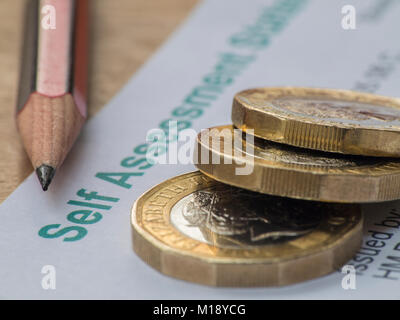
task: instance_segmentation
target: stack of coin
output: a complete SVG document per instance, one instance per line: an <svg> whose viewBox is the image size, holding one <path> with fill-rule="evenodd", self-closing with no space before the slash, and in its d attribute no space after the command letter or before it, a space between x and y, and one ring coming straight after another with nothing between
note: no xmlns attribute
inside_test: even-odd
<svg viewBox="0 0 400 320"><path fill-rule="evenodd" d="M222 126L204 130L198 135L196 143L195 163L199 171L175 177L153 188L137 200L132 211L134 249L140 257L153 267L170 276L198 283L219 286L281 286L311 279L337 270L357 252L362 240L362 215L359 203L386 201L400 198L400 150L400 100L364 93L342 90L285 87L281 88L261 88L242 91L234 97L232 112L233 125Z"/></svg>

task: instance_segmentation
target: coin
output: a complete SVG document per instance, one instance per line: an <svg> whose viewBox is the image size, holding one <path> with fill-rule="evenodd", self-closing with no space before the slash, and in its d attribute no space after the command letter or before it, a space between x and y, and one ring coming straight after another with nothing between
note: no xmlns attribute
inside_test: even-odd
<svg viewBox="0 0 400 320"><path fill-rule="evenodd" d="M188 281L214 286L280 286L307 280L330 273L351 259L360 246L362 238L362 216L359 205L351 204L332 204L269 196L226 185L213 180L197 171L172 178L156 186L141 196L132 207L131 219L133 234L133 247L138 256L151 266L166 275Z"/></svg>
<svg viewBox="0 0 400 320"><path fill-rule="evenodd" d="M235 95L232 110L232 119L235 126L244 130L251 128L256 136L270 140L295 146L318 150L348 154L376 156L400 157L400 99L387 97L366 93L344 90L286 87L280 88L261 88L245 90Z"/></svg>
<svg viewBox="0 0 400 320"><path fill-rule="evenodd" d="M230 125L217 127L205 130L198 135L195 157L195 166L205 174L218 181L251 190L268 194L296 198L321 201L352 203L377 202L398 199L400 198L400 161L389 158L381 158L365 157L336 154L293 147L264 140L255 137L253 144L240 137L234 136L234 130L242 132ZM238 174L238 169L243 167L244 165L251 169L245 174ZM201 158L206 155L206 159Z"/></svg>

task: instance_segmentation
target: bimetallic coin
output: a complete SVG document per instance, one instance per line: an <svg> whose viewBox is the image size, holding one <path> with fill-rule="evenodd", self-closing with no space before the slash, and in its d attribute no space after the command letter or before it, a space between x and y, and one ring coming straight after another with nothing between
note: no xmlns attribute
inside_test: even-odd
<svg viewBox="0 0 400 320"><path fill-rule="evenodd" d="M293 147L268 141L263 139L254 138L254 144L251 145L239 137L239 144L234 142L234 127L229 125L208 129L199 134L197 138L197 150L195 156L195 160L197 168L214 179L228 184L258 192L274 195L311 200L350 203L377 202L400 199L400 160L395 160L388 158L363 157L329 153ZM253 166L253 170L247 174L238 174L237 170L244 165ZM201 157L207 154L206 161Z"/></svg>
<svg viewBox="0 0 400 320"><path fill-rule="evenodd" d="M261 88L242 91L235 95L232 110L232 119L235 126L243 130L254 129L254 134L259 137L277 142L310 149L348 154L361 155L395 157L400 157L400 99L381 96L365 93L343 90L306 88L285 87L281 88Z"/></svg>
<svg viewBox="0 0 400 320"><path fill-rule="evenodd" d="M241 189L220 183L198 172L194 172L175 177L164 182L145 193L134 204L131 216L134 250L148 264L166 275L193 282L215 286L280 286L307 280L327 274L339 268L351 258L360 247L362 238L362 217L359 205L322 203L270 196Z"/></svg>

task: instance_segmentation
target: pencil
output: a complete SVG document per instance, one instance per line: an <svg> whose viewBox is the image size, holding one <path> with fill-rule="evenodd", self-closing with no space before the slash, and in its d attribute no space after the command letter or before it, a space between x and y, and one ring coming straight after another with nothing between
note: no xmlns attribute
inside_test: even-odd
<svg viewBox="0 0 400 320"><path fill-rule="evenodd" d="M74 143L86 119L87 64L88 16L88 0L29 0L26 10L23 52L21 59L21 68L16 117L18 129L24 146L38 177L43 190L46 191L53 178L56 171L61 165Z"/></svg>

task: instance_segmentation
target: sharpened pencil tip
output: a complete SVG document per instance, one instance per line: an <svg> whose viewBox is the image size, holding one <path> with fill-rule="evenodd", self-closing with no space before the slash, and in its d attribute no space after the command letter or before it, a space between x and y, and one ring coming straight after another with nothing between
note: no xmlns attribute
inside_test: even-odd
<svg viewBox="0 0 400 320"><path fill-rule="evenodd" d="M47 165L41 165L40 167L36 168L36 173L38 177L42 187L43 191L47 191L48 187L52 180L54 176L55 172L55 168L52 167Z"/></svg>

